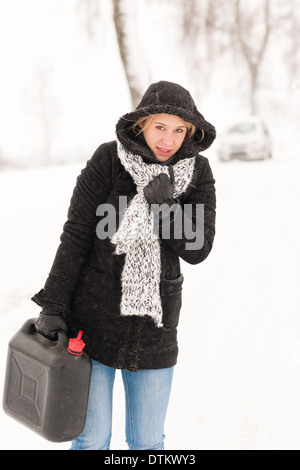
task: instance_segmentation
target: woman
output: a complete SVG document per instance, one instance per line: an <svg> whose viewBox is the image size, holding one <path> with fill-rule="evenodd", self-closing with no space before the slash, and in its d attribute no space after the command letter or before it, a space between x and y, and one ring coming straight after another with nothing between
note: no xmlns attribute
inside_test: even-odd
<svg viewBox="0 0 300 470"><path fill-rule="evenodd" d="M117 141L102 144L96 151L78 178L53 266L43 289L32 298L43 309L36 323L37 331L51 339L55 339L57 330L62 329L74 337L82 329L87 352L92 360L92 372L86 424L82 435L72 443L72 449L109 449L111 435L113 383L116 369L122 370L126 401L126 440L130 449L164 449L164 424L171 387L173 371L178 355L177 334L183 278L181 273L179 257L191 264L201 263L211 251L215 230L215 192L214 179L207 159L199 155L200 151L209 147L215 139L215 129L198 111L188 91L176 84L163 81L150 85L135 111L128 113L119 120L116 127ZM204 220L199 230L197 205L204 207ZM199 233L203 235L201 245L196 240ZM105 228L115 225L109 236Z"/></svg>

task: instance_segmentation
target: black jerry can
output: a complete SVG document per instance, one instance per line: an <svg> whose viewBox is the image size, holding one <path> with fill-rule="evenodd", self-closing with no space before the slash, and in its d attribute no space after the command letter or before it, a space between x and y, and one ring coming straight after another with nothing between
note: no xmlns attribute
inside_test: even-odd
<svg viewBox="0 0 300 470"><path fill-rule="evenodd" d="M71 441L80 435L84 428L88 399L90 381L91 365L90 357L82 351L84 346L80 331L78 337L69 341L64 333L58 332L58 341L51 341L44 337L35 330L35 319L30 319L22 327L9 341L4 389L3 404L4 411L11 417L46 439L53 442Z"/></svg>

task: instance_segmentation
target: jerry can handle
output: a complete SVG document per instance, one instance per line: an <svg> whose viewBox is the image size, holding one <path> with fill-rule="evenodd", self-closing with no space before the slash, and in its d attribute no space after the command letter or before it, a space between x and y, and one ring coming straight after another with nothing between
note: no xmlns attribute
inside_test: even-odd
<svg viewBox="0 0 300 470"><path fill-rule="evenodd" d="M57 333L58 338L56 342L57 343L56 346L58 350L62 350L67 349L68 345L68 338L66 334L63 330L58 330Z"/></svg>
<svg viewBox="0 0 300 470"><path fill-rule="evenodd" d="M53 341L46 338L42 335L36 330L35 325L36 319L28 321L28 326L34 333L43 338L43 340L49 342L59 351L67 350L70 354L78 356L82 355L85 344L81 338L82 338L83 331L81 329L79 332L77 338L68 338L67 334L61 329L57 329L57 340Z"/></svg>

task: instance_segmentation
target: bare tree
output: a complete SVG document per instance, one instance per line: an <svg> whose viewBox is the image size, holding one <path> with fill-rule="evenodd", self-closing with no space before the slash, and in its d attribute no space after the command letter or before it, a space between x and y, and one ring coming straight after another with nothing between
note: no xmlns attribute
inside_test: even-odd
<svg viewBox="0 0 300 470"><path fill-rule="evenodd" d="M287 4L288 9L287 14L287 36L289 39L289 50L288 50L285 58L286 62L290 75L292 81L297 80L299 83L300 73L300 33L299 35L300 27L300 0L290 0Z"/></svg>
<svg viewBox="0 0 300 470"><path fill-rule="evenodd" d="M25 90L25 106L37 117L40 128L43 143L44 163L45 165L49 165L52 160L53 136L55 125L55 119L58 114L58 106L53 93L51 84L52 78L52 67L46 60L40 60L36 65L35 74L34 78L29 86Z"/></svg>
<svg viewBox="0 0 300 470"><path fill-rule="evenodd" d="M264 16L263 28L264 30L260 42L254 40L251 28L255 22L255 16L246 15L245 10L241 5L241 0L235 0L235 9L236 31L241 50L249 69L250 75L250 109L253 114L257 114L257 108L256 95L258 84L259 72L263 57L266 51L271 29L270 24L270 0L264 0L263 10ZM258 43L257 50L251 45L253 43Z"/></svg>
<svg viewBox="0 0 300 470"><path fill-rule="evenodd" d="M130 52L128 49L126 38L126 16L123 11L122 7L123 3L122 0L113 0L113 16L119 49L120 55L124 69L131 97L132 108L135 109L140 100L141 96L141 92L136 82L135 75L131 72L130 61Z"/></svg>
<svg viewBox="0 0 300 470"><path fill-rule="evenodd" d="M229 55L236 46L236 41L233 30L232 0L197 0L178 0L173 4L177 11L178 31L177 38L184 49L185 67L190 70L190 76L194 78L195 86L194 96L200 101L208 92L217 62L225 54Z"/></svg>
<svg viewBox="0 0 300 470"><path fill-rule="evenodd" d="M129 90L131 99L131 104L133 109L136 107L140 100L142 94L139 85L140 74L137 72L132 64L131 58L134 53L138 54L138 50L132 51L132 45L138 41L136 40L129 40L129 15L133 16L135 5L131 1L129 9L128 4L124 6L124 0L112 0L113 18L113 22L121 60ZM84 10L84 19L85 27L90 38L94 40L95 32L95 26L101 18L101 0L78 0L77 7ZM144 70L147 74L147 67L144 67ZM131 34L135 34L131 30Z"/></svg>
<svg viewBox="0 0 300 470"><path fill-rule="evenodd" d="M84 15L84 20L85 28L88 33L89 37L94 40L95 32L95 21L99 19L100 13L100 7L99 0L79 0L77 4L77 8L83 11Z"/></svg>
<svg viewBox="0 0 300 470"><path fill-rule="evenodd" d="M183 40L188 38L192 39L196 39L198 35L199 31L199 21L197 4L197 0L189 0L191 1L181 3L182 15L182 30Z"/></svg>
<svg viewBox="0 0 300 470"><path fill-rule="evenodd" d="M209 77L212 71L213 62L212 57L209 53L209 42L208 37L210 30L207 26L207 12L209 0L190 0L186 1L182 0L178 0L174 2L174 8L177 12L175 19L178 23L177 41L184 51L182 57L184 61L183 67L189 71L189 76L193 78L195 88L193 92L196 101L201 101L209 86Z"/></svg>
<svg viewBox="0 0 300 470"><path fill-rule="evenodd" d="M197 44L199 38L203 31L204 27L203 21L201 21L202 15L199 15L198 4L198 0L191 0L182 2L181 0L177 6L178 10L181 14L179 14L179 40L183 42L183 45L185 50L185 54L187 61L187 65L192 72L195 73L199 70L203 57L198 53L195 54L195 50L190 46Z"/></svg>

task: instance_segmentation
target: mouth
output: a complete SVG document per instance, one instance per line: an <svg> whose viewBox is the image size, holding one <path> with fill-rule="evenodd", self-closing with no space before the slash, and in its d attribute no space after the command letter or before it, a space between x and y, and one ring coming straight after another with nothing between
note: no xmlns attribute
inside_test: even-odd
<svg viewBox="0 0 300 470"><path fill-rule="evenodd" d="M165 156L169 155L172 151L171 149L166 149L158 147L156 147L157 151L162 155L166 155Z"/></svg>

